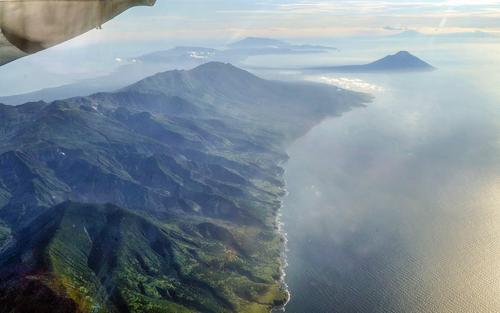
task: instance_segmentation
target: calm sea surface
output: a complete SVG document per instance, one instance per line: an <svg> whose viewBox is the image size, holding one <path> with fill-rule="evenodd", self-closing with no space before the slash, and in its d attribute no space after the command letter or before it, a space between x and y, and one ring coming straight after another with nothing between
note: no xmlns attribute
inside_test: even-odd
<svg viewBox="0 0 500 313"><path fill-rule="evenodd" d="M288 236L288 255L287 282L293 297L285 312L298 313L364 312L500 312L500 56L498 44L485 45L420 47L420 56L439 67L437 72L384 75L306 75L307 79L319 80L372 93L376 98L367 108L357 109L338 118L327 120L295 143L289 150L291 158L285 170L289 194L284 203L283 218Z"/></svg>

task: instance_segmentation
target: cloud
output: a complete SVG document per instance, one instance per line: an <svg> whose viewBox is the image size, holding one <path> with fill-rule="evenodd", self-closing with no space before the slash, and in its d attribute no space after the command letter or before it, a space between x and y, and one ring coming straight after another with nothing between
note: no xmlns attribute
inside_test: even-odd
<svg viewBox="0 0 500 313"><path fill-rule="evenodd" d="M409 29L407 27L397 26L384 26L383 28L384 30L395 31L405 31Z"/></svg>
<svg viewBox="0 0 500 313"><path fill-rule="evenodd" d="M158 3L154 8L136 8L117 18L105 26L103 31L85 37L91 41L118 41L133 40L144 41L167 40L193 40L202 38L221 39L249 36L284 37L335 37L372 34L384 34L388 31L401 31L412 29L422 32L438 29L443 32L458 31L500 31L500 1L478 0L473 1L459 0L420 0L416 1L404 0L381 0L377 1L357 0L324 0L320 1L302 0L270 0L254 2L243 0L213 0L208 2L204 0L170 0Z"/></svg>
<svg viewBox="0 0 500 313"><path fill-rule="evenodd" d="M384 91L383 87L373 84L361 79L357 78L340 77L320 76L313 76L305 78L308 80L328 84L340 87L346 89L355 91L366 92L380 92Z"/></svg>

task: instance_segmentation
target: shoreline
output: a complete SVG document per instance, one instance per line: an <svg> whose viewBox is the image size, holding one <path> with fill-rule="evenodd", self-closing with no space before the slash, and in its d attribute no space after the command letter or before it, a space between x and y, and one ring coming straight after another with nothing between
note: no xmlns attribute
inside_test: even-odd
<svg viewBox="0 0 500 313"><path fill-rule="evenodd" d="M277 235L281 238L282 242L280 256L280 277L279 281L287 296L287 300L284 304L271 308L270 313L286 312L286 306L291 302L292 294L286 280L287 274L287 269L289 265L288 260L288 233L286 232L285 225L283 218L284 200L289 194L285 177L286 171L286 164L290 158L287 152L288 160L279 162L279 165L283 170L282 176L283 186L279 188L282 193L280 200L280 205L277 211L275 222ZM366 107L366 103L371 103L375 99L373 95L366 93L362 93L369 97L369 99L364 101L361 105L353 105L345 112L340 113L340 116L344 114L352 111L352 109L359 107ZM313 128L317 127L327 121L339 117L339 116L329 116L319 121L306 132L301 137L311 132ZM345 89L349 91L356 92L351 90Z"/></svg>
<svg viewBox="0 0 500 313"><path fill-rule="evenodd" d="M270 311L270 313L286 312L286 305L290 302L292 294L286 281L287 274L286 270L288 267L288 235L285 229L285 224L283 220L283 216L284 200L289 194L287 187L286 181L284 177L286 171L283 167L283 179L284 185L280 188L283 194L280 198L280 206L277 212L275 223L277 228L277 233L282 241L280 256L280 277L279 281L287 296L287 300L284 304L274 307Z"/></svg>

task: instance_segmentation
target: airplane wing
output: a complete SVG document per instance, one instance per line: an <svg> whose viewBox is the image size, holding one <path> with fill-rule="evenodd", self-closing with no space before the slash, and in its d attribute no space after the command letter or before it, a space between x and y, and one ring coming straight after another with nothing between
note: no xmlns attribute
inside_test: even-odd
<svg viewBox="0 0 500 313"><path fill-rule="evenodd" d="M41 51L75 37L96 28L132 7L139 6L153 6L156 0L0 0L0 66L21 57Z"/></svg>

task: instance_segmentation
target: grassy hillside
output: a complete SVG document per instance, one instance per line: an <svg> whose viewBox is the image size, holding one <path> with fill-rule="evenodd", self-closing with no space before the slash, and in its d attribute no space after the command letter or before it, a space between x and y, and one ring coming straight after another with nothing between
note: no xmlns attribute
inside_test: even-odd
<svg viewBox="0 0 500 313"><path fill-rule="evenodd" d="M252 229L236 231L224 225L208 222L186 225L182 220L160 223L112 205L94 205L66 202L47 211L18 233L18 243L8 251L1 267L9 269L2 278L9 277L11 284L0 292L0 302L12 309L1 312L42 312L41 308L55 298L66 305L68 311L92 312L266 312L274 302L285 296L276 281L277 270L270 257L267 264L257 264L257 251L237 237L252 233ZM53 294L41 296L33 287L50 289ZM51 312L51 306L44 312ZM275 251L275 258L280 251Z"/></svg>

